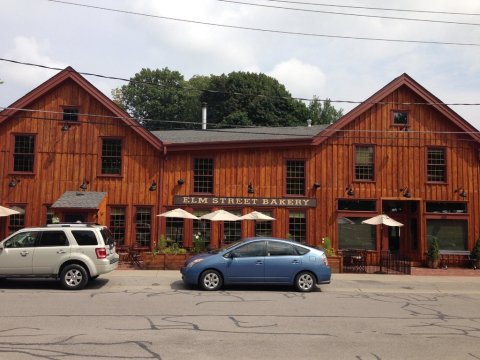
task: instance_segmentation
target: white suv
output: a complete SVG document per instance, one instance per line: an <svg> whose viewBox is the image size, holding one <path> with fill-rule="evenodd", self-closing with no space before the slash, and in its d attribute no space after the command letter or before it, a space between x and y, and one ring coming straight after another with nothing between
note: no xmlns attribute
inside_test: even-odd
<svg viewBox="0 0 480 360"><path fill-rule="evenodd" d="M101 274L107 273L117 268L119 257L115 250L114 242L110 231L106 226L85 224L54 224L44 227L26 228L19 230L0 242L0 278L13 277L52 277L59 278L64 289L78 290L84 288L90 279L95 279Z"/></svg>

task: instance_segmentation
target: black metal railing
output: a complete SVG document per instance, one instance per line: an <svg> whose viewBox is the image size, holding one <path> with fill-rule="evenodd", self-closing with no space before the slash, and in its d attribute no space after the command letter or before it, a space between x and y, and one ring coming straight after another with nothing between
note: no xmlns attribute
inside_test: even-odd
<svg viewBox="0 0 480 360"><path fill-rule="evenodd" d="M384 251L381 253L373 251L369 251L360 249L345 249L339 252L343 258L343 265L342 272L349 273L373 273L396 274L411 274L411 259L405 256Z"/></svg>

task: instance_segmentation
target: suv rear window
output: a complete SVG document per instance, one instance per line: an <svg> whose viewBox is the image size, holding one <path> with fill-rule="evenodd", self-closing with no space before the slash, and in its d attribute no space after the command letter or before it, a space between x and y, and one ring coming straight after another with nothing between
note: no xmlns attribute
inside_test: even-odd
<svg viewBox="0 0 480 360"><path fill-rule="evenodd" d="M44 231L41 236L39 244L39 247L47 247L64 246L68 246L69 244L68 240L64 232L62 231Z"/></svg>
<svg viewBox="0 0 480 360"><path fill-rule="evenodd" d="M108 228L102 228L100 231L102 237L105 245L109 245L114 244L115 241L111 232Z"/></svg>
<svg viewBox="0 0 480 360"><path fill-rule="evenodd" d="M97 245L97 239L95 234L93 231L85 230L72 230L72 233L76 241L79 246L84 246Z"/></svg>

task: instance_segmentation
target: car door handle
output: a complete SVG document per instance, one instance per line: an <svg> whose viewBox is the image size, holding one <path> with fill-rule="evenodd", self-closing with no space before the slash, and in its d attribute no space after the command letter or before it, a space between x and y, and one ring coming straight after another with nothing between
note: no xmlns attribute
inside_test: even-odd
<svg viewBox="0 0 480 360"><path fill-rule="evenodd" d="M292 264L298 264L301 262L298 260L292 260Z"/></svg>
<svg viewBox="0 0 480 360"><path fill-rule="evenodd" d="M30 253L27 251L22 251L21 253L20 251L20 255L24 257L28 255Z"/></svg>
<svg viewBox="0 0 480 360"><path fill-rule="evenodd" d="M260 260L256 262L256 265L263 265L263 261L260 261Z"/></svg>
<svg viewBox="0 0 480 360"><path fill-rule="evenodd" d="M61 249L62 250L58 250L57 253L58 254L64 254L67 252L65 250Z"/></svg>

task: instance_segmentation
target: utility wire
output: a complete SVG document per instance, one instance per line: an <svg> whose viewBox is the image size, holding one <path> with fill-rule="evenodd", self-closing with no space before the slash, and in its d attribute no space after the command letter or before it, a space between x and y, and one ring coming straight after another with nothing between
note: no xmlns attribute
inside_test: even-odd
<svg viewBox="0 0 480 360"><path fill-rule="evenodd" d="M350 100L340 100L311 98L289 97L274 96L259 94L250 94L238 92L228 92L219 90L194 88L190 86L171 86L163 84L154 83L143 81L93 73L87 72L75 72L81 75L96 77L106 79L137 83L146 85L157 86L166 88L173 87L184 89L188 91L205 92L229 95L235 95L249 97L260 97L268 99L280 99L289 100L308 101L310 102L315 101L335 103L357 104L386 105L426 106L442 105L447 106L479 106L480 103L464 103L424 102L387 102L389 101L374 102ZM19 65L36 67L58 71L62 71L65 69L50 66L26 62L10 59L0 58L0 61L12 63Z"/></svg>
<svg viewBox="0 0 480 360"><path fill-rule="evenodd" d="M220 124L210 123L209 126L219 128L210 128L206 130L200 129L187 129L183 128L171 129L146 130L151 132L156 131L160 132L160 140L162 131L180 131L184 130L193 131L198 131L199 133L214 132L223 133L278 136L281 137L290 136L299 138L330 137L336 134L343 134L341 138L358 138L359 136L353 134L362 134L362 138L388 139L409 140L425 140L425 138L415 137L409 135L479 135L480 131L440 131L404 130L383 130L361 129L329 129L327 126L316 134L301 134L290 132L287 126L278 127L266 126L237 126L230 128L222 128ZM43 120L60 123L77 124L90 124L110 126L121 126L135 128L135 127L144 128L140 123L132 124L122 123L114 123L105 121L91 120L66 121L55 116L44 116L30 115L26 117L22 115L7 116L0 112L0 116L21 119L25 118L39 120ZM9 109L33 113L38 112L46 114L59 115L64 113L58 111L18 108L4 108L0 107L1 110ZM133 118L129 118L94 114L78 114L79 117L104 118L119 120L137 120ZM160 121L164 124L166 123L182 125L192 125L201 126L201 122L186 122L170 120L145 119L149 121ZM287 130L281 133L270 131L252 131L256 128L270 128L272 129L279 128ZM459 139L463 141L477 141L472 139ZM400 134L407 137L403 139L399 138ZM393 137L383 135L381 134L392 135Z"/></svg>
<svg viewBox="0 0 480 360"><path fill-rule="evenodd" d="M305 9L270 5L262 4L230 0L215 0L221 2L237 4L260 7L275 9L287 10L303 12L314 13L328 14L346 16L360 17L371 18L378 18L390 20L411 21L419 22L436 23L456 25L480 26L480 23L474 23L453 21L437 20L427 19L411 18L399 17L387 16L364 14L347 13L341 12L329 11L321 10Z"/></svg>
<svg viewBox="0 0 480 360"><path fill-rule="evenodd" d="M306 2L298 1L276 0L262 0L266 2L295 4L325 7L345 8L370 10L385 11L401 12L418 13L435 14L450 15L475 16L480 16L480 13L453 12L428 10L410 9L387 8L375 7L358 6L348 5L342 5L319 3Z"/></svg>
<svg viewBox="0 0 480 360"><path fill-rule="evenodd" d="M442 45L467 46L476 47L480 47L480 43L470 43L450 42L438 41L418 40L396 39L365 37L335 35L327 34L322 34L302 32L297 32L278 30L241 26L215 23L184 19L150 14L130 11L103 7L66 1L56 0L45 0L50 2L99 10L147 17L166 20L210 26L227 28L241 30L255 31L267 33L272 33L288 35L293 35L313 37L334 38L340 39L357 40L388 42L419 44Z"/></svg>

